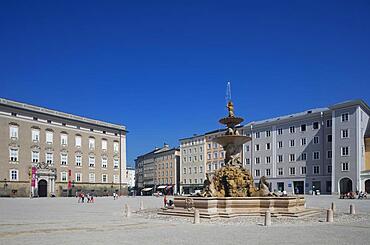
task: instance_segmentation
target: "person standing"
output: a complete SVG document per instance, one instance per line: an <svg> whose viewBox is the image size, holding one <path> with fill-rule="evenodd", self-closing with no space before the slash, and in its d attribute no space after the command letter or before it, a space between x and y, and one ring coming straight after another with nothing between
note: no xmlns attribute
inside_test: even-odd
<svg viewBox="0 0 370 245"><path fill-rule="evenodd" d="M166 207L167 201L166 195L164 195L164 207Z"/></svg>

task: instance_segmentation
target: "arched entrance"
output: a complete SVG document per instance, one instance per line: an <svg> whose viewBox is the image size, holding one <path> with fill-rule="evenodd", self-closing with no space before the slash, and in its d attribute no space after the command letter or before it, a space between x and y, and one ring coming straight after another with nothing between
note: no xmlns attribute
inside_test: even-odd
<svg viewBox="0 0 370 245"><path fill-rule="evenodd" d="M352 192L352 180L349 178L342 178L339 183L340 187L340 193L345 193Z"/></svg>
<svg viewBox="0 0 370 245"><path fill-rule="evenodd" d="M365 191L368 193L370 193L370 179L369 179L365 181Z"/></svg>
<svg viewBox="0 0 370 245"><path fill-rule="evenodd" d="M47 197L47 181L42 179L42 181L41 179L38 183L38 196L41 197Z"/></svg>

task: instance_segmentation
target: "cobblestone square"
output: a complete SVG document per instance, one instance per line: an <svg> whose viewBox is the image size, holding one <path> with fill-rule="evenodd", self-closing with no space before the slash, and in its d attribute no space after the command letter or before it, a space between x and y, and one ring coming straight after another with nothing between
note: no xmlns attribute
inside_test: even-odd
<svg viewBox="0 0 370 245"><path fill-rule="evenodd" d="M204 244L208 243L219 244L358 244L369 244L370 236L370 199L362 200L342 200L332 196L306 196L308 208L330 208L331 202L335 202L337 210L334 217L334 223L329 224L324 222L325 218L325 211L319 215L297 219L287 218L273 218L271 227L262 227L263 217L248 217L224 219L201 220L201 224L194 225L191 218L160 216L156 214L163 204L163 197L122 197L115 201L112 197L102 198L97 198L95 203L78 203L76 198L49 198L29 199L25 198L5 199L0 199L0 244L127 244ZM132 212L131 218L124 218L123 213L125 204L129 205ZM349 215L349 204L354 204L356 209L356 215ZM144 211L138 211L141 199L144 203Z"/></svg>

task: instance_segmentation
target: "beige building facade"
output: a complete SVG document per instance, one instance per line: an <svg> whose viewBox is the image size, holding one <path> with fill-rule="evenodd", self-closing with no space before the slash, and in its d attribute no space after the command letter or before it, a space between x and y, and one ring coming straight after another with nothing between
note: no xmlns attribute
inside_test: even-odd
<svg viewBox="0 0 370 245"><path fill-rule="evenodd" d="M97 195L108 195L115 191L123 194L127 191L126 170L126 130L125 126L108 123L35 106L4 99L0 99L0 180L2 184L0 195L5 196L68 196L80 191Z"/></svg>

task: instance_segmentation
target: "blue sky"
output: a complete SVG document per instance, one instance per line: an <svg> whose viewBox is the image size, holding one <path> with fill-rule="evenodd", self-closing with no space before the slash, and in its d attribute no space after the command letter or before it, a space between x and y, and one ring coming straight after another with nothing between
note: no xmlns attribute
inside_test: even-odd
<svg viewBox="0 0 370 245"><path fill-rule="evenodd" d="M347 99L362 98L369 104L370 50L370 1L134 1L4 1L0 2L0 97L11 99L97 119L126 125L128 129L128 165L132 164L135 157L167 142L173 146L179 145L177 139L219 128L218 119L226 114L225 103L226 80L232 80L232 94L237 115L243 116L248 122L330 105Z"/></svg>

